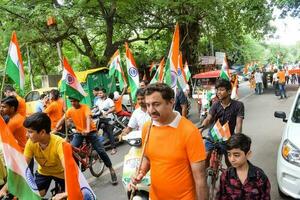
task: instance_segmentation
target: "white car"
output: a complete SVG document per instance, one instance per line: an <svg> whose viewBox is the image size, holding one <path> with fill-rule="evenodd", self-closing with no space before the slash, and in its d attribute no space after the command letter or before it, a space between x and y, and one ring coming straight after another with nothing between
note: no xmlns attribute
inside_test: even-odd
<svg viewBox="0 0 300 200"><path fill-rule="evenodd" d="M283 133L281 142L279 147L277 161L277 175L278 189L280 196L284 197L289 196L300 200L300 88L299 88L290 113L287 119L285 112L276 111L274 114L275 117L280 118L286 123L286 125Z"/></svg>

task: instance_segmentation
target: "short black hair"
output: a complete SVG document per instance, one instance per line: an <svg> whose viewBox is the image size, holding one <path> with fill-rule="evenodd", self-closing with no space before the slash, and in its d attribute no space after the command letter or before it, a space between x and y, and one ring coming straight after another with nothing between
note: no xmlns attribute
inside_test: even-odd
<svg viewBox="0 0 300 200"><path fill-rule="evenodd" d="M44 99L44 98L48 95L44 93L40 95L40 100Z"/></svg>
<svg viewBox="0 0 300 200"><path fill-rule="evenodd" d="M95 91L99 91L100 90L99 87L95 87L93 90Z"/></svg>
<svg viewBox="0 0 300 200"><path fill-rule="evenodd" d="M60 94L58 90L54 89L53 88L50 92L51 95L53 96L54 100L58 100Z"/></svg>
<svg viewBox="0 0 300 200"><path fill-rule="evenodd" d="M14 87L10 85L6 85L4 88L4 92L10 91L14 92L12 91L15 91Z"/></svg>
<svg viewBox="0 0 300 200"><path fill-rule="evenodd" d="M103 91L101 92L106 93L106 89L104 88L99 88L99 91Z"/></svg>
<svg viewBox="0 0 300 200"><path fill-rule="evenodd" d="M173 89L166 84L164 83L155 83L148 85L145 89L145 96L148 96L154 93L154 92L158 92L161 93L163 99L167 101L171 101L169 100L174 99L174 93Z"/></svg>
<svg viewBox="0 0 300 200"><path fill-rule="evenodd" d="M145 89L141 88L139 88L136 93L136 97L139 96L145 96Z"/></svg>
<svg viewBox="0 0 300 200"><path fill-rule="evenodd" d="M75 101L73 100L80 102L80 100L76 98L70 96L67 98L71 101Z"/></svg>
<svg viewBox="0 0 300 200"><path fill-rule="evenodd" d="M239 133L237 134L232 135L226 143L227 147L227 150L238 149L242 150L246 155L249 151L251 146L251 138L246 135L242 133Z"/></svg>
<svg viewBox="0 0 300 200"><path fill-rule="evenodd" d="M217 80L215 88L217 89L221 87L223 87L228 91L232 89L232 87L230 81L229 81L221 78Z"/></svg>
<svg viewBox="0 0 300 200"><path fill-rule="evenodd" d="M8 96L1 100L1 103L4 104L8 105L10 107L14 107L15 109L15 111L17 111L19 103L16 97L14 96Z"/></svg>
<svg viewBox="0 0 300 200"><path fill-rule="evenodd" d="M145 83L146 87L149 83L149 81L147 80L143 80L139 82L141 83Z"/></svg>
<svg viewBox="0 0 300 200"><path fill-rule="evenodd" d="M114 94L113 93L109 93L108 97L111 99L114 99Z"/></svg>
<svg viewBox="0 0 300 200"><path fill-rule="evenodd" d="M29 128L38 132L38 133L42 130L44 129L46 132L46 133L50 134L51 128L51 121L49 117L46 113L40 112L36 113L35 113L26 118L23 124L23 125L25 128Z"/></svg>

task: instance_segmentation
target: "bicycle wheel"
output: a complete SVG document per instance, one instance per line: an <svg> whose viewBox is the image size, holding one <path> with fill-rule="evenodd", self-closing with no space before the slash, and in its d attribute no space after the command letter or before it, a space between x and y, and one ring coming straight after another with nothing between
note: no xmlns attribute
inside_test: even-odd
<svg viewBox="0 0 300 200"><path fill-rule="evenodd" d="M214 174L212 175L207 176L207 182L209 189L209 200L213 200L215 199L216 191L216 175Z"/></svg>
<svg viewBox="0 0 300 200"><path fill-rule="evenodd" d="M90 157L89 163L90 167L89 166L90 171L93 176L97 177L101 176L102 172L103 174L104 168L105 166L103 161L95 150L93 150Z"/></svg>

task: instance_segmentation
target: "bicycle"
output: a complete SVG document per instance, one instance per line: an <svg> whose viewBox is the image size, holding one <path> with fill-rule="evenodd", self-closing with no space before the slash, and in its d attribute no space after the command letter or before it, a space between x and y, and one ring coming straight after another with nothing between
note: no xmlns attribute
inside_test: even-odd
<svg viewBox="0 0 300 200"><path fill-rule="evenodd" d="M223 156L222 149L222 145L224 145L224 142L215 141L208 137L203 136L202 138L211 142L213 146L213 150L212 150L209 162L209 167L208 167L206 172L207 176L207 181L209 189L209 200L214 200L216 192L216 185L218 178L219 180L220 172L222 172L226 169L222 167L222 154Z"/></svg>
<svg viewBox="0 0 300 200"><path fill-rule="evenodd" d="M105 166L104 162L103 161L100 157L98 153L94 150L91 143L85 139L84 138L83 142L80 147L76 147L72 146L73 155L77 163L80 164L81 171L85 171L88 167L90 170L91 174L95 177L100 177L104 170ZM70 129L68 132L68 140L73 137L74 133L74 129ZM63 133L56 133L61 137L65 138L65 134Z"/></svg>
<svg viewBox="0 0 300 200"><path fill-rule="evenodd" d="M103 173L105 165L104 164L104 163L97 152L92 148L92 144L88 141L85 138L81 146L77 148L72 146L73 154L76 160L80 162L81 170L84 171L85 171L85 169L89 168L91 173L94 177L99 177Z"/></svg>

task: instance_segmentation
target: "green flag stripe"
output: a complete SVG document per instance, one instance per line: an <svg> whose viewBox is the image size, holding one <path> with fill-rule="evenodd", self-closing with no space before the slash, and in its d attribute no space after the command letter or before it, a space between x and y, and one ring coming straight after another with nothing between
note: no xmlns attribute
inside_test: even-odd
<svg viewBox="0 0 300 200"><path fill-rule="evenodd" d="M18 68L12 60L10 56L7 58L6 67L6 73L20 88L20 75L19 70Z"/></svg>
<svg viewBox="0 0 300 200"><path fill-rule="evenodd" d="M8 188L10 192L11 193L16 196L20 199L29 200L38 200L42 199L37 195L39 194L34 193L24 178L10 169L8 167Z"/></svg>
<svg viewBox="0 0 300 200"><path fill-rule="evenodd" d="M62 81L61 88L60 86L60 91L65 93L65 95L76 99L80 100L85 97L82 94L72 87L71 88L68 84L67 85L65 81Z"/></svg>

